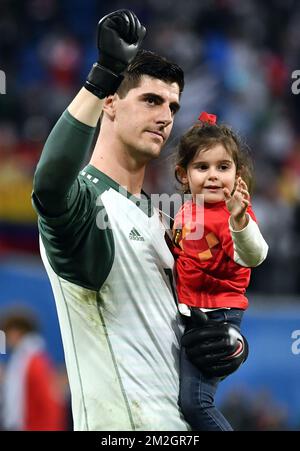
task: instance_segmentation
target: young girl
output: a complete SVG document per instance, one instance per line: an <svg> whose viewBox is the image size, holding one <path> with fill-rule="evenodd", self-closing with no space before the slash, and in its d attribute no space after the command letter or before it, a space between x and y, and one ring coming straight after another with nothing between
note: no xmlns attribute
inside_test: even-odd
<svg viewBox="0 0 300 451"><path fill-rule="evenodd" d="M178 181L182 184L184 193L190 193L192 198L184 204L176 216L174 224L174 237L179 309L182 314L191 317L191 309L200 309L210 320L229 323L240 331L241 320L248 303L245 292L250 280L251 267L259 266L267 256L268 247L259 230L250 202L250 192L252 181L252 167L248 156L235 133L228 126L216 124L216 116L203 112L199 117L200 121L184 134L179 144L175 174ZM182 347L181 360L180 404L185 417L194 430L232 430L231 426L214 404L214 398L220 378L207 376L197 369L187 358L184 347ZM187 318L187 329L192 326Z"/></svg>

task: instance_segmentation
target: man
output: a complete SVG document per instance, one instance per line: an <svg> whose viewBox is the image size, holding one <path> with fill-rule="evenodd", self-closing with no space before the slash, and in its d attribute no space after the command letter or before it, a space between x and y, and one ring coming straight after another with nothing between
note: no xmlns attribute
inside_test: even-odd
<svg viewBox="0 0 300 451"><path fill-rule="evenodd" d="M72 397L74 428L80 430L189 430L177 404L179 387L178 367L179 347L182 330L170 281L173 268L173 258L164 240L164 232L158 216L147 197L141 194L146 164L158 156L171 131L184 83L182 70L176 65L150 52L138 51L146 30L129 10L119 10L101 19L98 26L99 60L93 67L84 86L56 124L47 141L35 174L33 202L38 213L42 257L52 285L58 312ZM89 165L78 175L91 144L101 112L102 116L100 133ZM193 346L200 341L198 335L189 340Z"/></svg>
<svg viewBox="0 0 300 451"><path fill-rule="evenodd" d="M29 311L16 310L8 311L1 317L0 329L5 332L7 345L11 350L11 355L4 372L3 383L3 425L6 430L38 431L49 430L64 430L66 425L66 411L62 394L59 387L56 373L52 363L48 356L44 341L38 332L38 327L35 319Z"/></svg>

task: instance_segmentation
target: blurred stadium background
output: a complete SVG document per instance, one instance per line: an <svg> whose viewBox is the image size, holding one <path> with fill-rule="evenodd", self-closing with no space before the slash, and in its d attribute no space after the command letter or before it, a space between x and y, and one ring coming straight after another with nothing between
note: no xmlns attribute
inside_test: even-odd
<svg viewBox="0 0 300 451"><path fill-rule="evenodd" d="M300 2L296 0L186 0L182 2L167 0L101 0L0 0L0 69L6 73L6 94L0 97L0 313L13 305L29 306L40 320L50 354L60 373L64 371L63 354L52 293L39 257L36 218L30 203L33 174L46 137L59 116L79 89L97 55L95 45L95 27L100 16L119 8L132 8L147 28L148 32L144 47L158 52L174 60L182 66L186 74L186 87L172 136L160 159L153 163L147 172L146 191L154 193L174 193L176 188L173 175L172 154L181 133L194 122L202 110L218 114L219 120L231 124L246 140L252 150L256 174L256 185L253 203L263 233L270 247L268 259L262 266L254 271L249 292L250 307L245 316L244 331L249 338L251 353L247 364L233 376L221 384L217 399L236 429L265 430L300 429L300 355L295 340L300 329L300 135L299 129L300 97L292 93L292 72L300 69ZM0 356L0 365L5 369L7 354Z"/></svg>

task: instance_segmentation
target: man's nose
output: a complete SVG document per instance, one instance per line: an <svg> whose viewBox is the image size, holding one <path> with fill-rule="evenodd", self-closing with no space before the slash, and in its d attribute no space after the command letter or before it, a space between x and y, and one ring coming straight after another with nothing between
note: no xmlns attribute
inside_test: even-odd
<svg viewBox="0 0 300 451"><path fill-rule="evenodd" d="M172 123L173 121L173 116L169 106L165 105L162 105L159 116L158 115L157 123L166 127Z"/></svg>

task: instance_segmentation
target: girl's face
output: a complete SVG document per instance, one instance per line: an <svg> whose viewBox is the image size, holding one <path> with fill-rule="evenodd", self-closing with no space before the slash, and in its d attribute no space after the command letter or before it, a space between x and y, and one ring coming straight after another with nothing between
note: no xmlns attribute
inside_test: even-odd
<svg viewBox="0 0 300 451"><path fill-rule="evenodd" d="M231 193L234 189L235 183L237 177L235 164L232 158L222 144L218 144L207 150L203 150L197 153L193 160L189 164L186 171L182 169L181 172L181 178L183 183L188 183L192 195L200 194L204 195L204 201L208 203L215 203L224 200L223 188L227 187Z"/></svg>

